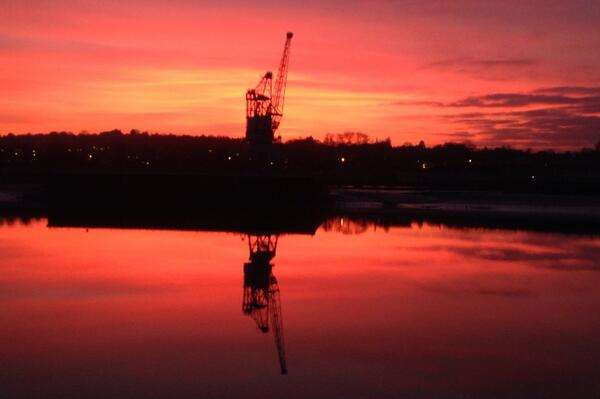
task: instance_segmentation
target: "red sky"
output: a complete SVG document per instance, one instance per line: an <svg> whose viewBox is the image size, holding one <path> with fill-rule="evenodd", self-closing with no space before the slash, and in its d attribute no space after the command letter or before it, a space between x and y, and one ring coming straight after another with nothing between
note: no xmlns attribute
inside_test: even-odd
<svg viewBox="0 0 600 399"><path fill-rule="evenodd" d="M477 144L560 149L590 146L600 140L600 7L599 1L518 1L486 2L461 0L452 2L384 1L254 1L132 0L120 1L0 0L0 133L46 132L51 130L88 131L135 128L155 132L241 136L244 130L244 90L256 84L264 71L277 68L287 30L294 31L285 114L279 133L286 139L311 135L321 139L325 134L359 130L377 138L390 137L394 144L424 140L427 144L469 140Z"/></svg>

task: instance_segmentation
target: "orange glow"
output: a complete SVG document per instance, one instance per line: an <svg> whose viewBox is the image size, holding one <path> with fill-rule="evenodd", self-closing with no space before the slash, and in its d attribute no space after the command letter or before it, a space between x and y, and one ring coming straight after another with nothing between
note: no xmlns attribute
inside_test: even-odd
<svg viewBox="0 0 600 399"><path fill-rule="evenodd" d="M499 93L527 93L537 89L560 86L596 87L600 68L597 13L582 4L547 5L543 0L516 5L502 3L486 5L466 0L436 7L395 2L312 2L301 7L288 0L267 6L234 0L221 5L183 1L71 2L60 0L51 2L9 0L0 10L0 73L3 93L0 99L0 133L44 132L53 130L88 131L92 132L117 128L126 131L132 128L157 132L242 136L244 129L244 91L255 84L265 70L276 70L286 30L294 30L285 116L280 133L284 139L311 135L320 139L327 133L359 130L379 139L390 137L395 144L424 140L429 144L465 139L481 143L566 147L592 143L588 132L577 138L535 138L534 132L508 132L519 137L507 137L475 122L450 118L465 112L482 112L482 108L459 108L443 106L468 97ZM519 106L503 108L504 112L524 109ZM550 26L554 31L542 34Z"/></svg>

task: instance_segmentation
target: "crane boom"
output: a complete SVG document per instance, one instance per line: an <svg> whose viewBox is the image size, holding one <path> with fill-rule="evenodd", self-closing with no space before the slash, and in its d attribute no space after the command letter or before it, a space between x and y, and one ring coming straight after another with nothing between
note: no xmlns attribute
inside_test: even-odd
<svg viewBox="0 0 600 399"><path fill-rule="evenodd" d="M288 32L286 36L286 40L283 54L278 71L272 103L274 110L273 130L276 130L279 124L280 119L283 114L284 101L285 97L285 92L287 81L290 47L293 36L293 32Z"/></svg>
<svg viewBox="0 0 600 399"><path fill-rule="evenodd" d="M283 324L281 315L280 292L277 280L273 274L271 274L270 289L270 299L269 308L273 334L277 350L281 373L283 375L287 374L287 369L285 353L285 348L283 332Z"/></svg>

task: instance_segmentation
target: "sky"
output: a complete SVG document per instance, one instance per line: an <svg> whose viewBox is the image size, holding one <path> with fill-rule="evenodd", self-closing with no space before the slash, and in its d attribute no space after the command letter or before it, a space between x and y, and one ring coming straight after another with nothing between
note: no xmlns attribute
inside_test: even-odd
<svg viewBox="0 0 600 399"><path fill-rule="evenodd" d="M451 141L470 142L480 146L511 146L519 148L575 149L592 146L600 140L600 1L491 1L309 0L305 1L97 0L0 0L0 134L56 131L89 132L136 129L158 133L243 136L245 121L245 90L256 85L266 70L277 70L287 31L294 31L284 114L279 133L284 140L309 136L321 139L328 133L364 132L374 139L390 138L395 145L423 140L428 145Z"/></svg>

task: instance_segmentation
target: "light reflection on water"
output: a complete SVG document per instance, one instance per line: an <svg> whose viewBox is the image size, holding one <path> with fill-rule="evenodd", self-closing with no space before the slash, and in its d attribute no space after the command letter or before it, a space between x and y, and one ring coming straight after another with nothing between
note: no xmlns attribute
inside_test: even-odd
<svg viewBox="0 0 600 399"><path fill-rule="evenodd" d="M399 397L590 397L600 392L596 377L600 354L600 262L600 239L591 236L417 224L395 226L338 218L324 222L314 235L280 234L271 254L251 249L257 239L276 238L272 234L94 228L48 228L46 219L6 223L0 228L0 302L1 389L7 397L290 397L394 398ZM280 361L286 361L288 373L282 377ZM279 327L281 341L273 339Z"/></svg>

